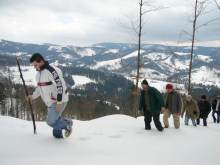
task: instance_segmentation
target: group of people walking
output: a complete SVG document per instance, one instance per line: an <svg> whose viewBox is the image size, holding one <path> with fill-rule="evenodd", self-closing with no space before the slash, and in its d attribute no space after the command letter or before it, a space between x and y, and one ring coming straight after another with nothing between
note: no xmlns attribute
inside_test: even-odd
<svg viewBox="0 0 220 165"><path fill-rule="evenodd" d="M180 128L180 117L184 118L183 117L185 113L185 125L189 125L189 120L191 120L194 126L200 123L200 118L203 119L203 125L207 127L207 119L212 107L213 111L212 115L214 122L220 123L220 97L218 97L213 101L212 106L207 100L205 95L201 96L201 100L197 103L192 97L193 96L188 95L183 99L179 93L175 91L172 84L167 84L166 89L166 94L165 99L162 95L156 88L149 86L147 80L142 80L142 89L140 97L140 103L139 110L142 110L144 113L145 129L150 131L151 127L152 118L157 129L162 132L165 128L169 128L169 123L168 119L172 114L174 121L174 125L176 129ZM36 79L37 87L33 93L33 94L26 97L27 101L31 102L36 99L40 97L44 102L48 110L46 122L53 130L53 136L56 138L63 138L68 137L71 135L73 123L71 119L62 117L62 115L68 102L69 98L65 81L61 70L55 66L51 65L45 60L41 54L35 52L30 59L30 62L37 71ZM160 122L160 114L163 113L164 128Z"/></svg>
<svg viewBox="0 0 220 165"><path fill-rule="evenodd" d="M146 131L151 129L151 123L152 117L156 127L159 131L163 131L165 128L169 128L169 119L172 115L174 122L174 126L176 129L180 128L180 117L183 118L184 116L184 121L185 125L189 125L189 122L191 119L193 126L196 126L200 124L200 119L202 119L204 126L207 126L207 119L212 109L212 116L215 123L220 123L220 96L217 96L211 104L210 104L205 95L202 95L199 101L194 100L191 95L181 96L174 88L173 84L166 84L166 93L164 97L162 95L156 88L152 87L148 84L147 80L142 80L142 88L140 96L140 100L139 111L143 111L144 115L145 127ZM163 120L164 128L160 121L160 116L161 112L163 115Z"/></svg>

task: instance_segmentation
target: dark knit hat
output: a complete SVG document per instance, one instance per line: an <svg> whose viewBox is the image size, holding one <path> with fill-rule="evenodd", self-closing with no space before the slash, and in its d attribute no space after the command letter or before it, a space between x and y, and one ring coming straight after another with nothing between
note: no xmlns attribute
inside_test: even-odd
<svg viewBox="0 0 220 165"><path fill-rule="evenodd" d="M148 85L148 83L146 79L145 78L142 82L142 84Z"/></svg>
<svg viewBox="0 0 220 165"><path fill-rule="evenodd" d="M167 84L166 87L166 89L173 89L173 85L171 84Z"/></svg>
<svg viewBox="0 0 220 165"><path fill-rule="evenodd" d="M202 95L201 98L202 99L206 100L206 95Z"/></svg>

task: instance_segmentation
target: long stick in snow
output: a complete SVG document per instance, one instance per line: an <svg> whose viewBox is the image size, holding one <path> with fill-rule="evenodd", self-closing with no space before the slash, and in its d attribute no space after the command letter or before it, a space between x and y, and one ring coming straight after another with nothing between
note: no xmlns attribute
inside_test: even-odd
<svg viewBox="0 0 220 165"><path fill-rule="evenodd" d="M26 96L29 96L29 94L24 80L20 65L18 57L16 57L16 61L18 66L18 69L20 73L20 77L22 80L23 85L25 92ZM34 134L36 134L36 130L35 117L33 112L33 108L31 102L31 101L32 100L28 99L29 106L31 111L31 117L33 122Z"/></svg>

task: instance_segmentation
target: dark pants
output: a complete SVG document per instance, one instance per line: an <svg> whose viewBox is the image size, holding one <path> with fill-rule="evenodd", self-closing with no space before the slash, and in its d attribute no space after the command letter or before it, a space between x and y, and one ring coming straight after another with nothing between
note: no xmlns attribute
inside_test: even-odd
<svg viewBox="0 0 220 165"><path fill-rule="evenodd" d="M219 123L220 121L220 111L212 111L212 115L214 123L217 123L215 122ZM215 114L217 114L217 119L215 115Z"/></svg>
<svg viewBox="0 0 220 165"><path fill-rule="evenodd" d="M207 126L207 118L202 118L203 120L203 126ZM201 118L197 119L197 125L201 124L200 123L200 119Z"/></svg>
<svg viewBox="0 0 220 165"><path fill-rule="evenodd" d="M145 119L144 117L145 124L145 128L146 130L150 130L151 129L151 125L150 124L152 120L152 117L154 122L154 123L156 127L160 132L161 130L162 132L163 128L160 121L160 114L154 115L152 115L150 111L144 110L144 115Z"/></svg>

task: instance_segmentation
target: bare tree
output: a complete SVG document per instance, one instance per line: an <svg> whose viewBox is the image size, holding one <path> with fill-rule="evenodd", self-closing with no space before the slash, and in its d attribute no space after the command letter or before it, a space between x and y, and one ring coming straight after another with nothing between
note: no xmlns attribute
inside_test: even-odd
<svg viewBox="0 0 220 165"><path fill-rule="evenodd" d="M140 0L139 4L138 2L139 8L139 16L138 21L131 21L131 28L135 33L138 39L138 47L137 52L138 50L137 61L137 68L136 75L132 77L136 80L135 86L133 89L134 103L134 107L132 108L134 112L136 118L138 116L137 112L139 111L137 110L138 104L139 89L138 85L141 77L140 71L140 68L144 66L141 63L141 49L143 32L143 28L146 22L145 23L144 17L146 14L157 11L157 10L164 9L161 7L159 7L152 5L152 1L148 0L144 1L145 0Z"/></svg>
<svg viewBox="0 0 220 165"><path fill-rule="evenodd" d="M192 73L193 57L194 53L195 40L197 31L202 27L207 25L215 20L215 19L209 21L205 23L199 25L198 22L199 17L200 17L204 14L206 9L208 5L209 0L195 0L194 8L193 12L194 12L193 16L192 25L191 45L190 56L189 70L188 79L188 94L191 94L192 87L191 83ZM188 33L189 35L191 34L189 33Z"/></svg>
<svg viewBox="0 0 220 165"><path fill-rule="evenodd" d="M216 0L214 0L215 3L218 9L220 10L220 2Z"/></svg>
<svg viewBox="0 0 220 165"><path fill-rule="evenodd" d="M188 94L191 94L192 92L192 82L191 84L193 63L194 53L194 49L196 41L197 33L200 29L204 27L209 25L209 24L214 22L218 20L219 20L220 17L218 17L212 18L205 22L201 23L200 24L199 18L203 17L203 16L207 15L213 11L213 9L208 9L211 4L211 1L209 0L194 0L193 11L193 16L192 20L190 20L192 24L192 32L189 32L184 30L183 33L189 37L190 37L191 46L190 53L190 60L189 64L188 79L187 86ZM218 2L215 0L214 0L214 1Z"/></svg>
<svg viewBox="0 0 220 165"><path fill-rule="evenodd" d="M137 72L136 83L135 88L136 86L136 91L138 91L138 86L140 75L140 57L141 53L140 55L141 45L142 29L143 27L142 22L142 18L144 14L143 9L143 4L144 6L143 0L141 0L139 4L140 5L139 8L140 6L139 13L139 24L138 39L138 49L137 64Z"/></svg>
<svg viewBox="0 0 220 165"><path fill-rule="evenodd" d="M137 69L136 82L136 86L135 84L137 91L138 89L138 85L140 77L140 73L141 61L140 62L141 58L141 46L142 42L141 42L143 31L144 22L143 21L143 16L148 13L150 13L154 11L156 11L162 8L160 7L158 7L152 6L150 1L146 1L140 0L139 5L139 24L135 29L135 27L132 22L134 31L137 32L138 38L138 48L137 65ZM147 6L148 8L149 9L144 9L144 6ZM138 33L137 31L138 28Z"/></svg>

